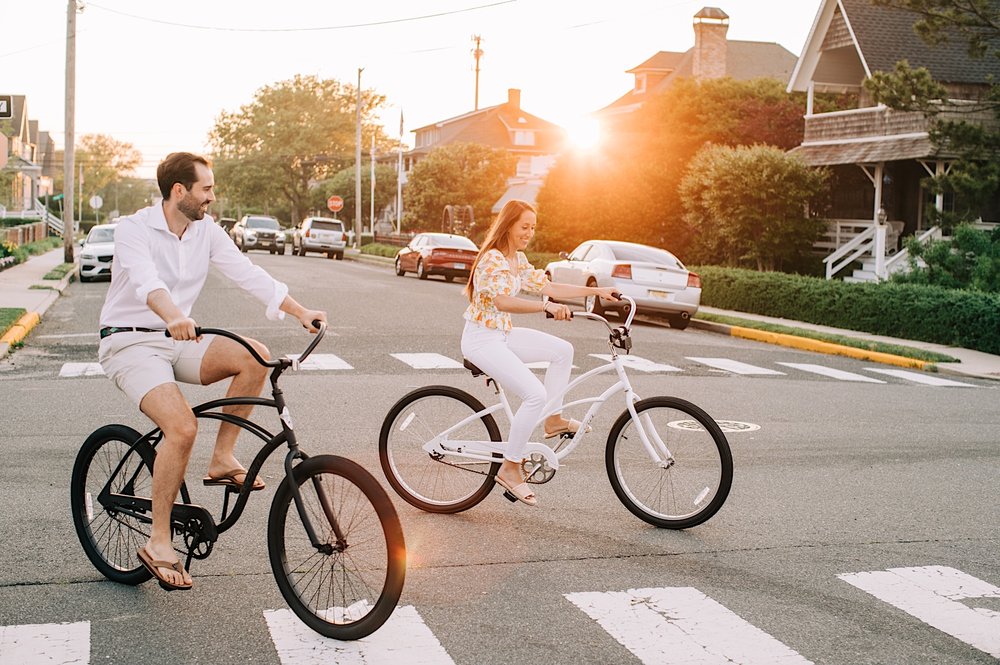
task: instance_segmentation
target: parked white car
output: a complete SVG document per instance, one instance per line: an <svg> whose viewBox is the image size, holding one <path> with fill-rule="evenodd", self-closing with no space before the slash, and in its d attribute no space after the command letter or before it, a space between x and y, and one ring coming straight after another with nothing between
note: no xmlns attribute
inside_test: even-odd
<svg viewBox="0 0 1000 665"><path fill-rule="evenodd" d="M291 242L293 255L305 256L307 252L314 252L325 253L328 258L343 260L347 239L343 222L335 219L319 217L308 217L301 222L299 226L293 230Z"/></svg>
<svg viewBox="0 0 1000 665"><path fill-rule="evenodd" d="M79 263L79 278L81 282L87 282L102 277L110 278L114 249L114 232L117 224L102 224L93 226L82 244Z"/></svg>
<svg viewBox="0 0 1000 665"><path fill-rule="evenodd" d="M551 281L587 286L615 287L618 291L634 299L639 313L663 314L673 328L684 329L700 306L701 282L699 275L690 271L670 252L655 247L620 241L591 240L581 244L569 254L561 253L562 260L550 263L544 268ZM617 306L595 297L587 297L582 304L586 310L598 314Z"/></svg>

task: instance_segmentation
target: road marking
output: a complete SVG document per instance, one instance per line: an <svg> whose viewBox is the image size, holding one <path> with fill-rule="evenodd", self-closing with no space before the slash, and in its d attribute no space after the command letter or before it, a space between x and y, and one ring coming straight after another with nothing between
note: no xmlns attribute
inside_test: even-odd
<svg viewBox="0 0 1000 665"><path fill-rule="evenodd" d="M85 665L90 662L90 622L86 622L0 626L0 665L18 665L26 663L33 663Z"/></svg>
<svg viewBox="0 0 1000 665"><path fill-rule="evenodd" d="M679 368L670 365L658 363L636 356L619 356L626 367L647 373L658 372L679 372L684 371ZM610 354L588 354L592 357L597 358L606 362L610 362L612 358Z"/></svg>
<svg viewBox="0 0 1000 665"><path fill-rule="evenodd" d="M302 370L352 370L354 368L344 360L333 354L319 354L313 353L298 368ZM287 354L290 359L296 359L302 354Z"/></svg>
<svg viewBox="0 0 1000 665"><path fill-rule="evenodd" d="M884 384L885 382L877 379L846 371L814 364L800 363L778 362L777 364L801 370L807 372L817 374L844 381L865 382L869 383Z"/></svg>
<svg viewBox="0 0 1000 665"><path fill-rule="evenodd" d="M340 641L324 637L307 627L288 609L264 611L264 615L280 661L284 665L328 665L332 663L354 663L370 665L400 663L412 663L420 665L455 665L453 661L435 636L425 624L413 606L402 606L396 608L389 620L378 630L368 637L355 641Z"/></svg>
<svg viewBox="0 0 1000 665"><path fill-rule="evenodd" d="M101 376L105 374L102 367L99 363L77 363L69 362L63 364L60 370L59 376L62 377Z"/></svg>
<svg viewBox="0 0 1000 665"><path fill-rule="evenodd" d="M780 665L807 664L811 662L693 587L632 589L624 592L589 592L566 594L567 598L597 622L644 664L722 665L734 663Z"/></svg>
<svg viewBox="0 0 1000 665"><path fill-rule="evenodd" d="M926 373L914 372L904 370L873 368L864 368L868 371L895 377L926 385L937 386L974 387L973 385L949 380L933 376Z"/></svg>
<svg viewBox="0 0 1000 665"><path fill-rule="evenodd" d="M932 626L992 656L1000 658L1000 612L986 608L970 606L958 601L981 598L1000 598L1000 588L953 568L942 566L927 566L908 568L896 568L880 571L840 574L839 578Z"/></svg>
<svg viewBox="0 0 1000 665"><path fill-rule="evenodd" d="M784 375L783 372L755 366L726 358L687 357L687 359L735 374L744 375Z"/></svg>
<svg viewBox="0 0 1000 665"><path fill-rule="evenodd" d="M463 369L463 365L448 357L434 353L392 353L391 356L401 361L415 369Z"/></svg>

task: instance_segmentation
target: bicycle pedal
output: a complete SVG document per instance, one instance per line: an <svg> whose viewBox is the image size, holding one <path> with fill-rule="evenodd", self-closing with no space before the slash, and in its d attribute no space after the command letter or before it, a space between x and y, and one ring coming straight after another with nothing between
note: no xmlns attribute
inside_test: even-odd
<svg viewBox="0 0 1000 665"><path fill-rule="evenodd" d="M511 502L517 502L518 498L509 491L510 490L505 490L503 494L503 496L509 500Z"/></svg>

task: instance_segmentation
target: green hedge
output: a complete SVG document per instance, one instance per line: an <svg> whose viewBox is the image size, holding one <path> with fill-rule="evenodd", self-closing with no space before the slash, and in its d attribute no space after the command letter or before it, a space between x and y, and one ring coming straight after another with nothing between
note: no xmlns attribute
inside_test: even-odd
<svg viewBox="0 0 1000 665"><path fill-rule="evenodd" d="M925 285L890 283L854 283L773 272L765 272L707 266L692 269L701 275L703 286L701 303L706 306L776 317L906 339L956 346L1000 355L1000 296L981 292L954 290Z"/></svg>

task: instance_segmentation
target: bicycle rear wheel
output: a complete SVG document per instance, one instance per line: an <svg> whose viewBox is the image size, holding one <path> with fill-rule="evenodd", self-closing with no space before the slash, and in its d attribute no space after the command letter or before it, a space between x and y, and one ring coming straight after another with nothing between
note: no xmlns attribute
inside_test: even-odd
<svg viewBox="0 0 1000 665"><path fill-rule="evenodd" d="M282 481L272 503L268 524L268 544L271 567L280 591L294 613L308 626L322 635L341 640L354 640L368 636L385 623L399 601L405 576L406 552L401 525L389 497L373 476L358 464L338 456L324 455L307 459L293 469L294 481L299 489L305 513L321 545L319 550L311 543L295 503L289 477ZM335 533L332 521L337 524L342 539Z"/></svg>
<svg viewBox="0 0 1000 665"><path fill-rule="evenodd" d="M659 451L660 461L653 461L648 453L632 416L627 410L618 418L609 435L606 452L606 468L612 486L617 496L630 512L648 523L662 528L683 529L703 523L715 514L725 502L731 487L733 472L732 456L727 440L716 422L698 407L681 399L670 397L653 397L636 403L635 408L645 432L655 449L660 441L669 452L668 456Z"/></svg>
<svg viewBox="0 0 1000 665"><path fill-rule="evenodd" d="M384 419L379 441L379 451L381 466L391 486L407 502L425 511L436 513L458 513L479 504L494 487L494 478L502 460L493 463L423 450L424 444L461 421L486 408L475 398L466 392L447 386L429 386L411 392L396 403ZM500 432L492 415L485 415L448 434L447 439L454 441L502 441Z"/></svg>
<svg viewBox="0 0 1000 665"><path fill-rule="evenodd" d="M108 425L98 429L87 438L77 456L71 478L71 506L74 525L86 555L99 571L112 581L132 585L137 585L150 579L151 575L138 559L135 552L147 542L149 531L148 523L114 509L103 507L97 498L107 485L112 493L151 498L152 482L152 448L147 446L143 451L132 450L132 444L141 437L140 433L124 425Z"/></svg>

